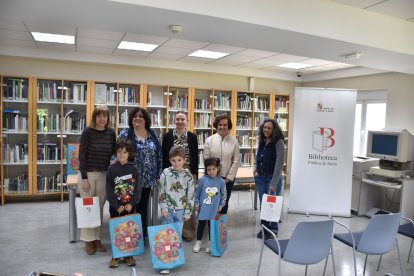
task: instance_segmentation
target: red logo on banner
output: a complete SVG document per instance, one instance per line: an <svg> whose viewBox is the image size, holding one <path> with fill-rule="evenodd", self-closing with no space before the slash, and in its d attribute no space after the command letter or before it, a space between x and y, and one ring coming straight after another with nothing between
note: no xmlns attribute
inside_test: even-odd
<svg viewBox="0 0 414 276"><path fill-rule="evenodd" d="M89 198L83 198L83 204L84 206L89 205L93 205L93 198L91 197Z"/></svg>
<svg viewBox="0 0 414 276"><path fill-rule="evenodd" d="M267 202L272 203L276 203L276 196L272 196L268 195L267 198Z"/></svg>

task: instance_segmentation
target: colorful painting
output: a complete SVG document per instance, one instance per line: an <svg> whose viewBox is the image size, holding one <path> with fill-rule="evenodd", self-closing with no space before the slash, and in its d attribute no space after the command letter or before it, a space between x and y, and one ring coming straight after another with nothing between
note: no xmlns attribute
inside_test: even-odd
<svg viewBox="0 0 414 276"><path fill-rule="evenodd" d="M67 175L77 174L79 170L80 161L79 160L79 144L75 143L68 143L67 146L67 160L66 171Z"/></svg>
<svg viewBox="0 0 414 276"><path fill-rule="evenodd" d="M142 234L142 229L141 214L135 214L117 218L113 218L109 220L109 225L111 245L113 258L116 258L132 256L142 254L144 253L144 242Z"/></svg>
<svg viewBox="0 0 414 276"><path fill-rule="evenodd" d="M227 233L228 226L228 222L227 215L221 215L220 217L214 220L211 220L210 234L211 242L210 246L211 248L211 255L214 256L220 256L224 253L227 248L228 232Z"/></svg>
<svg viewBox="0 0 414 276"><path fill-rule="evenodd" d="M151 257L154 270L155 269L169 269L183 265L185 262L184 251L182 243L181 234L181 223L174 223L149 227L148 226L148 231L150 246Z"/></svg>

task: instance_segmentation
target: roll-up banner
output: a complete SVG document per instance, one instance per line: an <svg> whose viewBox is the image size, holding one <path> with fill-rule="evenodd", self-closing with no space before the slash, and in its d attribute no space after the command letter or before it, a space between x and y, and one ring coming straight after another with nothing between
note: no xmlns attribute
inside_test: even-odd
<svg viewBox="0 0 414 276"><path fill-rule="evenodd" d="M292 157L290 189L288 211L294 213L314 214L340 216L350 216L351 204L353 156L353 139L355 116L355 110L357 95L356 90L311 88L296 88L293 101L293 141L290 141L292 148Z"/></svg>

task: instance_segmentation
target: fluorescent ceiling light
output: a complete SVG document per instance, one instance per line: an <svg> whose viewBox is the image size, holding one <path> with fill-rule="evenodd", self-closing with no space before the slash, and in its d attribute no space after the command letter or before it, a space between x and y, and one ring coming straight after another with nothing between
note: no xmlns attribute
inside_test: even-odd
<svg viewBox="0 0 414 276"><path fill-rule="evenodd" d="M229 55L229 53L216 52L212 51L198 50L189 55L189 56L198 57L214 59L216 59Z"/></svg>
<svg viewBox="0 0 414 276"><path fill-rule="evenodd" d="M278 67L293 69L302 69L314 66L312 65L300 63L296 63L292 62L293 63L287 63L278 65Z"/></svg>
<svg viewBox="0 0 414 276"><path fill-rule="evenodd" d="M71 35L52 34L48 33L32 32L31 33L36 41L48 42L57 43L71 44L75 44L75 37Z"/></svg>
<svg viewBox="0 0 414 276"><path fill-rule="evenodd" d="M121 42L117 48L120 49L130 50L139 51L145 51L150 52L152 51L159 46L159 45L143 43L130 42L126 41L121 41Z"/></svg>

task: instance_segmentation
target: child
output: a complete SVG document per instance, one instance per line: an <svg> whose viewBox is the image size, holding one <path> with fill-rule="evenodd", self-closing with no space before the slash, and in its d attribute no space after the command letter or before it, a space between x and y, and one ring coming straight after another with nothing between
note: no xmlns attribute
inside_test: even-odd
<svg viewBox="0 0 414 276"><path fill-rule="evenodd" d="M193 210L194 192L194 183L192 174L188 169L184 169L185 159L186 161L185 153L185 149L181 146L176 145L171 148L169 152L169 160L172 166L163 170L160 177L159 190L160 194L159 197L159 201L162 214L162 224L178 222L182 223L190 219ZM160 270L160 274L168 274L170 270Z"/></svg>
<svg viewBox="0 0 414 276"><path fill-rule="evenodd" d="M109 166L106 179L106 196L110 206L110 217L113 218L135 213L135 206L140 200L141 196L142 184L137 182L138 173L137 169L133 163L129 162L134 156L134 149L130 141L122 140L118 140L114 149L117 157L117 162ZM108 266L111 268L115 268L119 266L119 259L112 258ZM125 260L128 266L136 266L135 261L133 257L126 257Z"/></svg>
<svg viewBox="0 0 414 276"><path fill-rule="evenodd" d="M223 178L218 176L220 165L220 160L217 158L207 158L204 162L206 175L200 178L195 194L194 202L196 211L198 211L197 240L193 249L196 254L200 251L201 243L205 226L207 222L210 229L210 220L214 219L226 203L226 187ZM210 253L210 242L209 241L205 249L206 253Z"/></svg>

